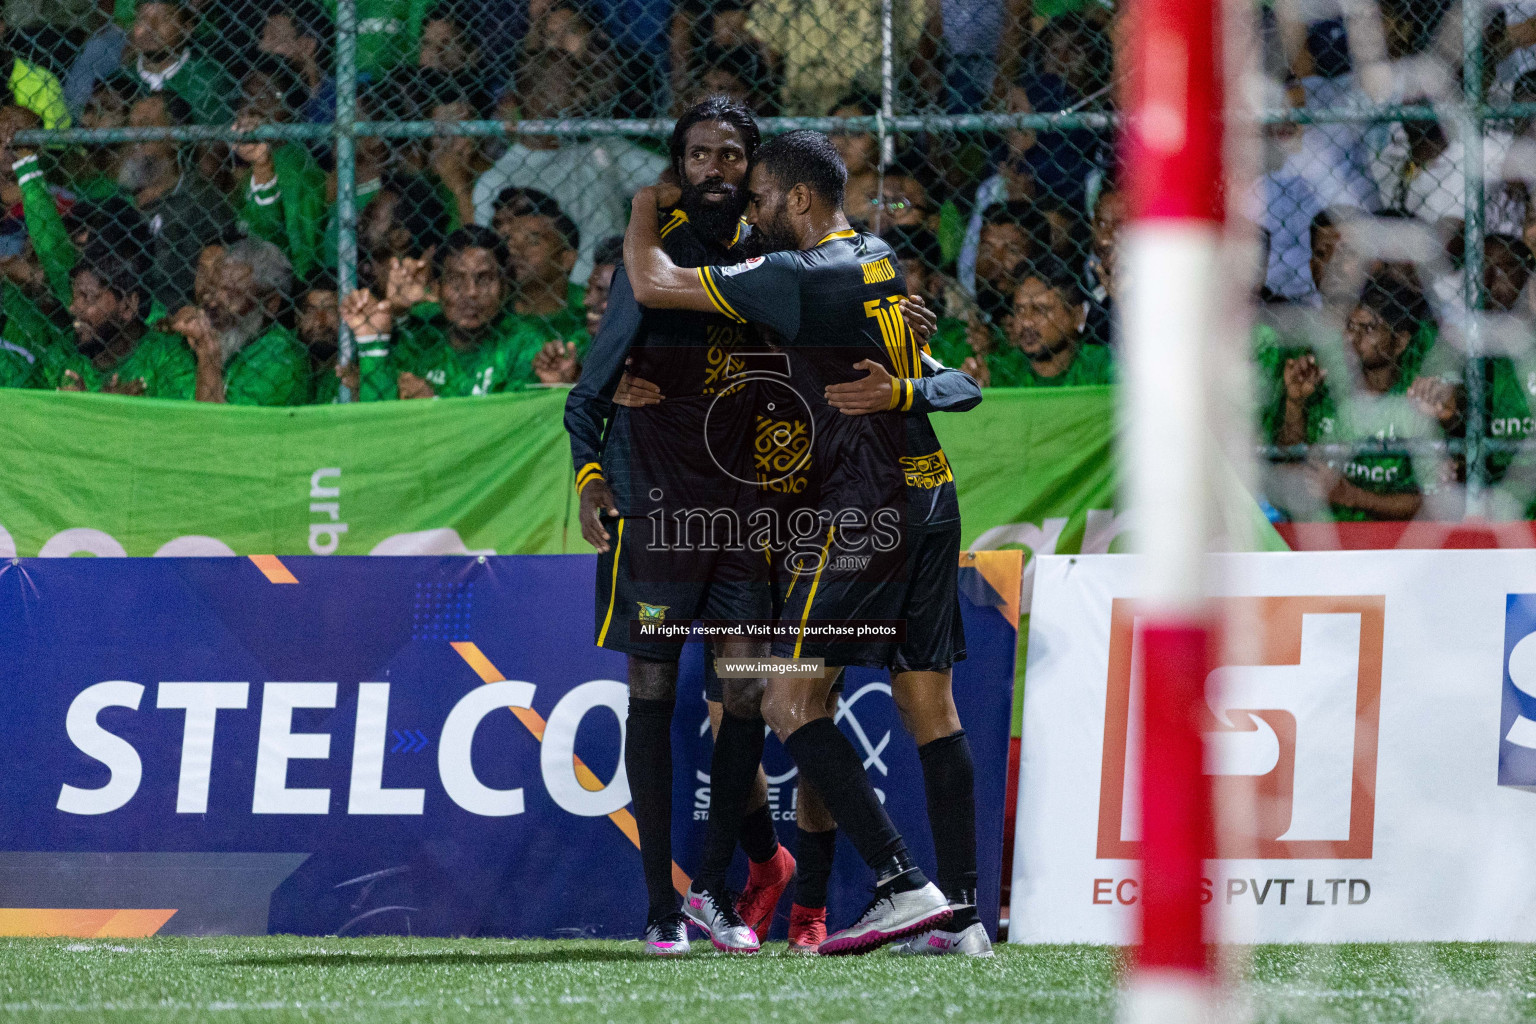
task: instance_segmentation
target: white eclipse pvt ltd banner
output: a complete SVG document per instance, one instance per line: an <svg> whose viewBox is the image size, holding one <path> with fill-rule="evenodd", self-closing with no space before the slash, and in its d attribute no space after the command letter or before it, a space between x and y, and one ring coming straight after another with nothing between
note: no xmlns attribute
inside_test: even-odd
<svg viewBox="0 0 1536 1024"><path fill-rule="evenodd" d="M1209 677L1202 716L1208 772L1224 810L1222 855L1206 861L1204 890L1224 942L1279 942L1536 940L1536 550L1240 554L1215 556L1227 651ZM1030 622L1010 930L1011 942L1123 943L1132 940L1139 889L1137 790L1140 649L1135 611L1137 566L1130 555L1038 557Z"/></svg>

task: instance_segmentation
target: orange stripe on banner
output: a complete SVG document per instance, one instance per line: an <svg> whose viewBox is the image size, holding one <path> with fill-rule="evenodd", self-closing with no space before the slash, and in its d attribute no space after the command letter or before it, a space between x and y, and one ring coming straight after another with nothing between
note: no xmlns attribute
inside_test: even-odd
<svg viewBox="0 0 1536 1024"><path fill-rule="evenodd" d="M176 913L176 909L0 908L0 937L136 938L152 936Z"/></svg>
<svg viewBox="0 0 1536 1024"><path fill-rule="evenodd" d="M268 579L272 584L295 584L299 582L276 555L250 555L250 560Z"/></svg>
<svg viewBox="0 0 1536 1024"><path fill-rule="evenodd" d="M451 642L452 647L483 682L488 684L506 680L474 642ZM625 807L607 815L638 850L640 844L637 825L631 812ZM538 713L530 709L508 707L524 726L542 743L547 723ZM588 791L596 792L604 788L604 784L579 758L573 756L574 771L579 784ZM692 880L674 861L672 866L674 887L681 893L686 893Z"/></svg>
<svg viewBox="0 0 1536 1024"><path fill-rule="evenodd" d="M1002 612L1009 623L1017 624L1021 613L1021 590L1023 570L1024 551L1007 550L961 551L959 565L963 568L975 568L1004 601Z"/></svg>
<svg viewBox="0 0 1536 1024"><path fill-rule="evenodd" d="M173 909L125 909L116 911L111 918L97 933L97 938L129 938L154 936L177 911Z"/></svg>
<svg viewBox="0 0 1536 1024"><path fill-rule="evenodd" d="M473 642L451 642L452 646L484 683L505 682L505 678ZM541 744L547 724L541 715L531 709L516 707L507 708L525 725ZM577 777L580 782L582 767L578 759ZM601 789L603 785L599 782L595 789ZM595 780L589 770L587 774ZM583 781L584 788L593 788L586 786Z"/></svg>

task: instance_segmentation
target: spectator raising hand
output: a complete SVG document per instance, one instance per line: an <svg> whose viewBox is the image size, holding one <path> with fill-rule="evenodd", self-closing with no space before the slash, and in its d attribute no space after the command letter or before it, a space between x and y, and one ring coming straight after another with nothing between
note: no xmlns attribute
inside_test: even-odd
<svg viewBox="0 0 1536 1024"><path fill-rule="evenodd" d="M349 293L340 305L344 323L358 340L391 334L393 319L389 302L377 300L369 289L363 288Z"/></svg>
<svg viewBox="0 0 1536 1024"><path fill-rule="evenodd" d="M391 258L388 264L386 290L386 304L393 315L403 316L420 303L434 303L438 301L437 288L431 277L431 249L422 258Z"/></svg>
<svg viewBox="0 0 1536 1024"><path fill-rule="evenodd" d="M408 371L403 371L397 376L398 397L402 400L437 398L436 392L428 381Z"/></svg>
<svg viewBox="0 0 1536 1024"><path fill-rule="evenodd" d="M1316 357L1309 353L1285 361L1282 370L1282 378L1284 389L1284 408L1281 422L1275 442L1283 447L1307 443L1307 408L1325 381L1327 372L1317 364Z"/></svg>
<svg viewBox="0 0 1536 1024"><path fill-rule="evenodd" d="M250 166L252 170L252 183L258 185L271 181L276 175L272 159L272 148L269 142L262 141L237 142L232 146L232 150L237 159ZM262 126L264 121L256 112L248 111L238 116L233 123L234 130L240 132L250 132Z"/></svg>
<svg viewBox="0 0 1536 1024"><path fill-rule="evenodd" d="M576 343L553 340L545 344L533 361L533 371L541 383L549 384L574 383L579 375L579 356Z"/></svg>
<svg viewBox="0 0 1536 1024"><path fill-rule="evenodd" d="M1460 416L1462 394L1459 384L1435 377L1421 376L1412 382L1407 391L1408 398L1422 414L1436 421L1441 427L1449 429L1454 425Z"/></svg>

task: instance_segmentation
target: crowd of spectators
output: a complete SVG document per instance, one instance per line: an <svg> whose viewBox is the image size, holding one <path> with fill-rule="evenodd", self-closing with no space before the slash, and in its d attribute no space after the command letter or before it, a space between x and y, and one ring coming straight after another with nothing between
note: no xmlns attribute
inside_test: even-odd
<svg viewBox="0 0 1536 1024"><path fill-rule="evenodd" d="M0 122L0 385L272 405L478 395L574 381L604 307L632 194L668 169L660 139L614 134L534 134L516 130L524 120L667 117L706 93L732 94L763 115L870 116L880 108L880 6L865 0L359 0L357 117L365 121L502 121L504 133L356 137L357 291L339 302L335 159L329 135L236 144L158 139L83 146L22 147L15 133L35 129L329 124L337 107L332 0L76 0L0 2L0 65L11 66ZM1453 499L1468 470L1453 442L1467 439L1468 395L1482 394L1488 437L1519 441L1532 434L1536 132L1534 120L1489 121L1480 140L1463 139L1454 120L1415 117L1354 123L1272 124L1263 130L1263 163L1245 203L1261 249L1256 270L1257 439L1271 450L1266 495L1277 516L1406 519ZM1081 119L1052 130L905 133L886 141L861 128L832 136L849 169L848 216L895 246L909 283L940 315L932 352L993 388L1098 385L1115 381L1117 249L1127 210L1114 170L1112 134ZM900 112L1112 113L1113 48L1120 8L1098 0L933 0L895 5L895 102ZM1378 11L1285 22L1286 4L1260 10L1269 108L1346 110L1363 103L1437 102L1460 92L1459 21L1447 0L1385 0ZM1483 88L1496 103L1536 101L1536 20L1490 3ZM1468 153L1482 153L1485 287L1471 303L1462 280ZM1494 482L1535 477L1511 451L1492 450L1480 471ZM352 365L338 366L338 329L345 323L358 343ZM1474 323L1484 360L1469 364L1467 334Z"/></svg>

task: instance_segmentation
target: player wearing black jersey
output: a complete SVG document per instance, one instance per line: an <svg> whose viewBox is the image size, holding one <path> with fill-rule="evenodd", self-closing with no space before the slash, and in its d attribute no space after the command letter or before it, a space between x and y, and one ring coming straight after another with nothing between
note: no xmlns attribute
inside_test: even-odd
<svg viewBox="0 0 1536 1024"><path fill-rule="evenodd" d="M640 310L621 268L615 271L606 312L565 411L576 470L583 535L600 551L595 632L599 644L628 654L631 693L624 756L634 804L649 906L644 948L661 956L688 952L688 942L673 886L670 837L672 780L670 734L681 639L647 640L632 633L632 623L770 617L763 553L707 543L704 551L670 542L667 535L690 510L731 509L750 488L750 443L730 401L717 401L725 381L747 353L744 328L717 313ZM678 204L658 219L660 240L676 263L692 266L740 260L746 171L759 136L747 109L716 96L698 103L681 117L672 136L673 170L682 186ZM769 918L795 868L794 858L777 843L760 766L753 762L740 797L715 790L711 821L720 825L728 856L739 838L751 868L739 905L749 920L739 920L720 885L703 893L697 913L716 945L742 952L758 948L750 925ZM729 733L717 742L717 758L739 749L729 734L739 721L724 717L719 691L710 689L711 724ZM735 657L767 655L765 643L716 644L716 653ZM902 309L915 328L931 333L935 320L927 310ZM651 398L633 402L622 396L633 394L628 366ZM798 808L814 819L819 803L808 787ZM664 388L669 399L663 409L646 409ZM707 423L718 441L712 449L703 443Z"/></svg>
<svg viewBox="0 0 1536 1024"><path fill-rule="evenodd" d="M640 309L621 266L616 269L605 314L580 377L567 400L565 422L571 439L583 534L599 551L596 643L628 654L630 694L625 751L649 902L645 949L663 956L688 952L688 938L673 885L670 835L672 794L671 719L675 708L677 663L683 639L647 640L632 634L631 623L686 623L694 619L765 618L771 613L765 562L742 551L679 550L651 532L685 508L737 505L743 483L726 473L699 444L706 416L730 362L747 345L747 330L717 313ZM682 186L679 204L659 219L659 237L673 260L686 267L739 260L746 173L760 136L747 108L718 96L698 103L679 119L671 140L672 169ZM777 843L763 782L761 806L740 818L740 840L758 874L781 893L795 862ZM663 407L636 408L610 402L628 366L671 398ZM754 935L725 900L713 938L727 948L750 951L759 947ZM762 644L722 643L716 653L739 657L766 654Z"/></svg>
<svg viewBox="0 0 1536 1024"><path fill-rule="evenodd" d="M764 716L878 878L876 896L854 925L826 939L822 953L857 953L942 925L975 902L974 808L969 755L949 691L949 666L964 654L956 589L959 525L952 475L924 414L930 409L980 398L975 382L960 372L933 372L897 310L904 289L898 262L886 243L850 229L841 209L847 172L828 140L817 132L790 132L765 146L750 176L749 219L773 253L729 267L680 268L664 253L655 229L655 194L647 189L636 195L624 251L636 297L646 307L718 311L736 322L762 324L791 356L795 388L812 402L819 493L813 506L825 532L821 546L798 564L804 584L785 610L802 625L812 620L907 620L907 637L901 642L826 644L801 638L774 651L792 657L822 656L828 665L887 665L908 695L904 705L948 730L941 760L950 771L929 771L928 742L923 757L932 813L947 799L964 805L962 832L940 868L948 877L948 897L924 878L877 799L856 753L825 710L831 679L770 678L761 705ZM870 378L890 393L885 411L839 410L829 399L850 397L835 389Z"/></svg>

